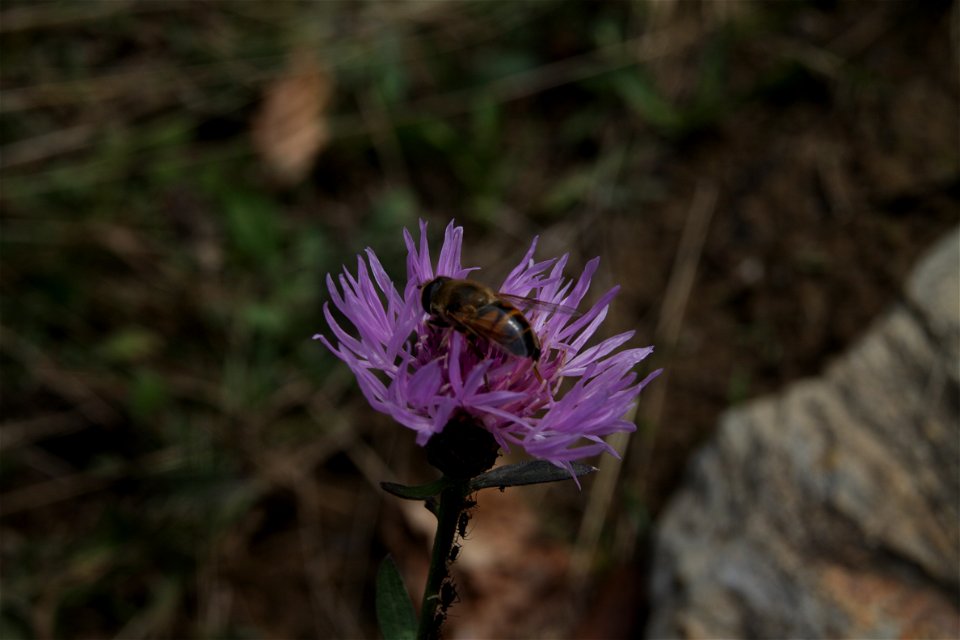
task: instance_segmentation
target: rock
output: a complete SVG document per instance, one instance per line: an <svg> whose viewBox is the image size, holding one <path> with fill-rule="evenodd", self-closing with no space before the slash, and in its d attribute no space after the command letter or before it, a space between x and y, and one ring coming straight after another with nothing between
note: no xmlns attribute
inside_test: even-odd
<svg viewBox="0 0 960 640"><path fill-rule="evenodd" d="M817 379L797 382L780 395L761 399L725 414L715 438L694 458L683 485L658 523L648 638L785 637L960 637L960 289L960 230L956 230L934 248L910 277L902 301L880 318L864 337Z"/></svg>

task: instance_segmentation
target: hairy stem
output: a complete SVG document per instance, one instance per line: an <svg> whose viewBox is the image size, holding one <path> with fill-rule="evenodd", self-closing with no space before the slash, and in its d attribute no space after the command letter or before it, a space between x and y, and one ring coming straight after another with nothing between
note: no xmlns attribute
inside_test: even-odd
<svg viewBox="0 0 960 640"><path fill-rule="evenodd" d="M437 640L440 636L440 628L443 622L445 610L441 605L440 591L444 581L449 577L448 568L448 560L457 532L460 515L464 511L469 490L468 481L456 481L444 488L440 495L440 500L435 512L437 516L438 522L422 604L417 636L418 640Z"/></svg>

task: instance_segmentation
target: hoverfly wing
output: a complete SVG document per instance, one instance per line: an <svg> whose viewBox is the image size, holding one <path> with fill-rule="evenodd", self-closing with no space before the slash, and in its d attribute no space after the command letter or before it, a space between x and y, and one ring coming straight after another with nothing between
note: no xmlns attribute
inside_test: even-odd
<svg viewBox="0 0 960 640"><path fill-rule="evenodd" d="M485 339L488 343L512 355L537 360L540 355L540 344L528 321L520 311L501 300L483 307L475 313L451 313L447 315L454 327L467 335Z"/></svg>
<svg viewBox="0 0 960 640"><path fill-rule="evenodd" d="M580 311L574 307L546 302L535 298L502 293L498 293L497 296L526 311L534 310L554 313L576 317L583 315Z"/></svg>
<svg viewBox="0 0 960 640"><path fill-rule="evenodd" d="M467 314L459 312L449 312L446 317L454 327L466 334L486 339L492 342L497 342L499 337L497 331L498 319L490 316L480 316L476 314Z"/></svg>

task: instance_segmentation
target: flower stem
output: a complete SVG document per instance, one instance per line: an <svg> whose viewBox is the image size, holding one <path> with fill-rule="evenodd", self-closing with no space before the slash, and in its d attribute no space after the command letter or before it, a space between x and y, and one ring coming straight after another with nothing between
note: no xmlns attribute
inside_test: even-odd
<svg viewBox="0 0 960 640"><path fill-rule="evenodd" d="M456 480L442 490L436 512L438 522L422 604L417 636L417 640L437 640L440 636L440 628L445 617L445 607L441 602L441 589L445 580L449 577L448 566L449 555L456 535L461 513L465 510L469 486L469 480Z"/></svg>

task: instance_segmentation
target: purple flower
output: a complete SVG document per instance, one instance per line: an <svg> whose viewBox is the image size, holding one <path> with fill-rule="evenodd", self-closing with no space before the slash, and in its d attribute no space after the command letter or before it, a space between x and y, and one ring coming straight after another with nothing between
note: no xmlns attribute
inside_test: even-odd
<svg viewBox="0 0 960 640"><path fill-rule="evenodd" d="M535 372L532 359L515 357L492 345L469 343L461 333L429 325L420 300L420 286L439 275L462 279L475 269L460 266L463 228L448 224L435 270L426 240L426 223L421 220L419 249L407 229L403 231L407 250L407 279L401 296L371 248L358 258L356 277L345 268L336 283L330 274L326 281L333 304L354 327L356 336L343 329L326 303L323 312L337 343L319 334L315 336L350 367L370 405L416 432L418 445L425 445L432 435L441 431L455 413L464 410L487 429L505 450L518 445L530 455L570 469L569 462L605 451L618 455L602 438L615 432L636 430L633 423L623 418L643 387L661 371L657 370L638 383L633 367L653 351L652 347L617 350L633 336L633 330L614 336L588 348L586 344L600 326L619 287L612 288L581 316L557 310L522 309L541 342L542 354ZM537 242L535 237L528 251L499 288L500 293L529 297L548 304L576 308L585 296L599 259L589 261L576 283L563 277L568 255L536 262L533 257Z"/></svg>

